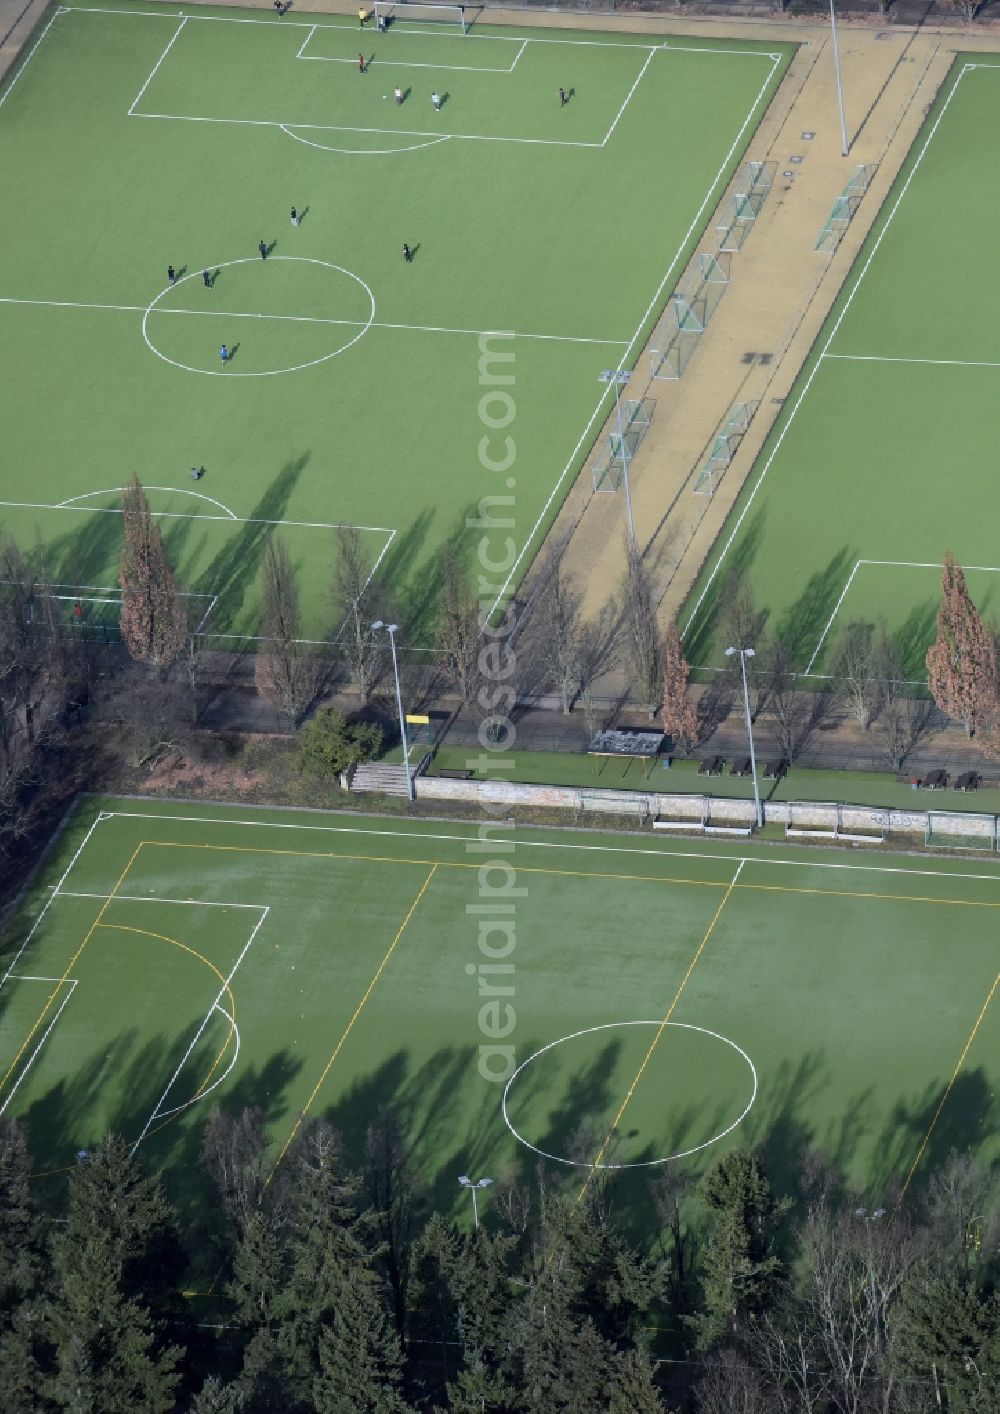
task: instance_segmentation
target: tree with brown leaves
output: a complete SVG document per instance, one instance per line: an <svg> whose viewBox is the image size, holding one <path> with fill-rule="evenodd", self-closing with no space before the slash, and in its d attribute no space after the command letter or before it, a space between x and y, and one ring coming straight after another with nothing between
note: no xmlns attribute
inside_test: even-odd
<svg viewBox="0 0 1000 1414"><path fill-rule="evenodd" d="M944 558L942 582L942 600L937 617L937 638L927 653L928 685L937 706L948 716L962 723L969 737L998 710L998 676L996 643L992 633L984 624L969 595L963 570L950 552Z"/></svg>
<svg viewBox="0 0 1000 1414"><path fill-rule="evenodd" d="M133 476L125 490L123 502L124 542L120 566L122 597L120 628L126 647L133 658L162 670L169 666L184 648L187 632L186 609L164 549L159 529L152 517L147 499L138 477Z"/></svg>
<svg viewBox="0 0 1000 1414"><path fill-rule="evenodd" d="M697 738L698 728L698 709L688 696L688 680L690 669L682 650L680 635L675 625L671 625L664 636L662 653L663 663L662 718L663 729L684 751L688 751Z"/></svg>

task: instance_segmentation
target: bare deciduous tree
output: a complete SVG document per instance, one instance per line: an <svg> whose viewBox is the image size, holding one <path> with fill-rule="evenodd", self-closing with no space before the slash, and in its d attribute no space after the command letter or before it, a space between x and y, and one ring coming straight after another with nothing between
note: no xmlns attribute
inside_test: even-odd
<svg viewBox="0 0 1000 1414"><path fill-rule="evenodd" d="M558 692L562 713L569 714L581 690L581 681L584 674L585 651L582 615L582 596L562 566L562 554L556 551L542 569L543 581L535 599L531 613L532 641L536 653L544 667L548 681Z"/></svg>
<svg viewBox="0 0 1000 1414"><path fill-rule="evenodd" d="M202 1139L201 1164L218 1189L221 1201L239 1236L245 1233L249 1219L259 1208L266 1186L269 1166L263 1114L259 1107L246 1107L236 1116L214 1109L209 1116Z"/></svg>
<svg viewBox="0 0 1000 1414"><path fill-rule="evenodd" d="M482 678L479 661L482 639L479 618L479 607L471 580L465 572L453 547L448 544L442 554L440 570L440 586L438 592L436 629L437 645L445 671L451 684L463 703L467 705L474 701Z"/></svg>
<svg viewBox="0 0 1000 1414"><path fill-rule="evenodd" d="M657 617L657 597L648 568L638 555L629 555L629 567L624 586L623 622L629 670L634 692L652 722L661 703L663 690L663 651Z"/></svg>
<svg viewBox="0 0 1000 1414"><path fill-rule="evenodd" d="M797 689L797 680L793 671L790 654L781 639L775 638L769 643L763 670L767 685L767 702L765 713L771 722L780 753L788 761L794 760L801 750L811 728L813 717L812 707L805 695Z"/></svg>
<svg viewBox="0 0 1000 1414"><path fill-rule="evenodd" d="M385 610L376 611L372 604L371 585L374 569L363 545L360 532L354 526L340 526L337 532L337 556L333 573L332 600L337 626L337 643L342 646L349 680L357 686L363 704L368 703L386 672L388 655L384 634L379 634L370 626Z"/></svg>
<svg viewBox="0 0 1000 1414"><path fill-rule="evenodd" d="M866 732L879 709L881 692L874 631L872 625L855 619L847 625L837 645L833 660L833 673L839 692L844 699L849 711Z"/></svg>
<svg viewBox="0 0 1000 1414"><path fill-rule="evenodd" d="M271 533L265 541L261 568L262 642L256 658L255 679L259 694L285 715L293 724L297 724L315 696L317 677L315 661L299 641L300 623L299 598L292 563L284 544Z"/></svg>
<svg viewBox="0 0 1000 1414"><path fill-rule="evenodd" d="M880 706L876 729L884 759L893 771L900 771L906 757L925 730L931 713L931 704L925 699L906 696L902 662L897 644L882 623L879 630L875 646L875 670L879 682Z"/></svg>

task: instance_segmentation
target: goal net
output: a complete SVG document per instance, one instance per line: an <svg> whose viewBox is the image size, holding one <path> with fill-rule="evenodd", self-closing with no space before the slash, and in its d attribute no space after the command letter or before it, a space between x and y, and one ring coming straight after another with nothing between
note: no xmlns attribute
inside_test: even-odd
<svg viewBox="0 0 1000 1414"><path fill-rule="evenodd" d="M994 815L964 812L928 811L925 833L925 845L932 848L992 851L995 845L997 834L997 821Z"/></svg>
<svg viewBox="0 0 1000 1414"><path fill-rule="evenodd" d="M457 27L466 34L480 7L471 5L440 3L436 0L373 0L371 12L377 20L382 17L386 25L411 19L422 22L441 23L450 27Z"/></svg>

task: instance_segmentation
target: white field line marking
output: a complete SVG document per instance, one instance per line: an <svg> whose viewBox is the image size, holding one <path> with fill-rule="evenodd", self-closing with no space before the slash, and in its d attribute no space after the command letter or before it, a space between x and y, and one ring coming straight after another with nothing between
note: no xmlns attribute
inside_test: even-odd
<svg viewBox="0 0 1000 1414"><path fill-rule="evenodd" d="M649 50L647 57L605 135L600 145L603 149L611 138L619 121L622 116L657 50L654 48Z"/></svg>
<svg viewBox="0 0 1000 1414"><path fill-rule="evenodd" d="M237 517L237 524L269 525L288 528L303 528L325 530L337 530L343 528L353 528L361 532L388 535L395 533L394 529L384 527L354 526L340 523L303 522L287 520ZM121 508L107 507L90 507L74 505L59 506L48 503L37 503L0 500L0 507L42 510L54 510L59 509L90 514L105 514L122 515ZM216 515L162 511L150 511L152 518L188 519L228 523L229 518Z"/></svg>
<svg viewBox="0 0 1000 1414"><path fill-rule="evenodd" d="M12 974L11 981L21 981L46 983L54 985L62 985L67 979L37 976L22 974Z"/></svg>
<svg viewBox="0 0 1000 1414"><path fill-rule="evenodd" d="M166 57L188 22L187 16L181 21L173 35L162 52L132 103L127 114L131 116Z"/></svg>
<svg viewBox="0 0 1000 1414"><path fill-rule="evenodd" d="M666 271L626 347L625 356L620 362L619 367L625 366L644 327L657 305L687 245L700 225L704 215L769 85L780 60L780 55L775 60L723 161L679 245ZM608 401L608 392L601 392L595 407L524 543L522 548L487 615L489 621L505 597L506 593L562 485L573 466L595 423Z"/></svg>
<svg viewBox="0 0 1000 1414"><path fill-rule="evenodd" d="M146 1122L141 1132L131 1148L130 1153L134 1154L154 1122L159 1116L161 1108L216 1009L219 1005L237 970L255 939L260 928L268 916L270 906L263 906L263 911L204 1018L198 1028L188 1047Z"/></svg>
<svg viewBox="0 0 1000 1414"><path fill-rule="evenodd" d="M101 811L96 816L61 877L44 905L21 946L18 950L0 981L0 990L14 970L24 952L32 940L52 903L76 863L99 823L111 817L105 812Z"/></svg>
<svg viewBox="0 0 1000 1414"><path fill-rule="evenodd" d="M647 46L641 42L545 38L519 35L464 34L445 31L433 34L426 29L410 28L394 24L392 33L414 35L426 38L482 42L517 43L526 38L531 42L583 47L618 48L640 48ZM286 29L297 27L357 31L357 26L347 22L315 23L284 18L277 20L244 18L196 14L186 18L200 22L271 26ZM62 6L58 13L74 13L163 18L163 12L150 12L77 5ZM764 51L737 51L759 57ZM725 53L729 50L698 50L697 52ZM675 46L682 49L689 46Z"/></svg>
<svg viewBox="0 0 1000 1414"><path fill-rule="evenodd" d="M911 364L936 366L980 367L1000 368L1000 361L949 359L940 359L870 355L824 353L822 357L832 360L872 362L898 364Z"/></svg>
<svg viewBox="0 0 1000 1414"><path fill-rule="evenodd" d="M0 95L0 108L6 102L15 86L57 18L64 10L58 9L52 16L28 54L17 70L4 90Z"/></svg>
<svg viewBox="0 0 1000 1414"><path fill-rule="evenodd" d="M121 590L116 586L99 586L58 582L51 585L51 589L70 589L82 591L92 590L101 593L114 593L120 596ZM187 591L182 591L183 597L192 597L213 598L218 597L206 593ZM0 579L0 584L8 585L13 582L9 580ZM53 598L66 598L72 596L52 595Z"/></svg>
<svg viewBox="0 0 1000 1414"><path fill-rule="evenodd" d="M839 871L894 874L918 877L964 879L1000 884L1000 870L994 875L975 874L951 869L915 869L898 866L875 866L868 864L850 864L812 859L798 860L773 857L736 856L696 850L653 849L630 846L591 845L565 842L516 838L513 847L660 858L707 860L731 864L735 858L742 858L743 863ZM474 834L458 835L434 832L368 828L356 826L335 826L266 820L199 816L193 817L156 812L115 811L108 812L108 818L167 821L173 823L187 823L366 836L407 840L411 842L427 840L465 845L478 837ZM719 880L720 887L726 887L728 880ZM595 880L603 876L599 873L594 873ZM444 866L448 861L436 861Z"/></svg>
<svg viewBox="0 0 1000 1414"><path fill-rule="evenodd" d="M364 597L395 537L397 531L392 531L371 569L361 589L358 599L359 603ZM338 643L349 622L350 615L345 615L344 619L336 633L330 641L334 644ZM299 640L302 642L312 644L315 640Z"/></svg>
<svg viewBox="0 0 1000 1414"><path fill-rule="evenodd" d="M406 68L432 69L447 72L489 73L506 75L512 72L513 67L471 66L398 60L394 58L381 61L382 65L393 69ZM358 67L358 58L343 58L321 55L300 55L295 56L307 62L327 62ZM365 71L378 67L380 62L377 57L366 63Z"/></svg>
<svg viewBox="0 0 1000 1414"><path fill-rule="evenodd" d="M780 62L782 54L761 50L748 51L726 48L712 48L681 44L664 41L658 48L671 52L682 53L693 53L709 55L732 55L746 57L765 58L770 60L774 63Z"/></svg>
<svg viewBox="0 0 1000 1414"><path fill-rule="evenodd" d="M820 652L845 598L863 561L858 559L851 571L846 583L823 630L811 657L806 667L804 675L809 676L815 661Z"/></svg>
<svg viewBox="0 0 1000 1414"><path fill-rule="evenodd" d="M702 605L781 446L848 311L912 182L969 66L967 64L959 73L907 177L891 210L870 251L818 357L805 382L750 493L695 605L682 632L682 637L687 636L699 613Z"/></svg>
<svg viewBox="0 0 1000 1414"><path fill-rule="evenodd" d="M14 1084L0 1106L0 1116L4 1113L41 1051L49 1035L58 1021L63 1010L74 993L77 986L77 979L66 979L69 985L67 994L59 1006L31 1054L27 1062L23 1067Z"/></svg>
<svg viewBox="0 0 1000 1414"><path fill-rule="evenodd" d="M514 58L510 66L509 72L513 72L524 53L530 41L526 39L522 41L522 42L517 54Z"/></svg>
<svg viewBox="0 0 1000 1414"><path fill-rule="evenodd" d="M303 52L308 46L312 39L317 27L314 23L308 27L308 31L301 44L299 49L296 54L295 59L303 59Z"/></svg>
<svg viewBox="0 0 1000 1414"><path fill-rule="evenodd" d="M312 131L360 133L395 136L412 136L428 138L439 136L424 130L395 130L334 124L307 123L271 120L260 120L139 112L133 112L130 117L160 120L181 121L275 128L285 130L289 127ZM603 143L512 136L460 133L448 133L448 138L455 140L514 143L532 145L567 147L585 149L600 149Z"/></svg>
<svg viewBox="0 0 1000 1414"><path fill-rule="evenodd" d="M219 501L202 493L195 492L185 488L179 488L149 485L144 487L145 490L161 491L192 496L210 503L225 512L227 516L233 520L239 519L232 510ZM127 488L120 487L84 493L56 504L56 508L66 508L77 502L102 495L122 492ZM211 597L206 595L200 595L196 597Z"/></svg>
<svg viewBox="0 0 1000 1414"><path fill-rule="evenodd" d="M219 596L217 593L211 599L203 614L193 629L193 635L197 637L203 630L204 626L215 607L218 602Z"/></svg>
<svg viewBox="0 0 1000 1414"><path fill-rule="evenodd" d="M182 906L192 906L202 908L228 908L248 910L261 910L268 906L249 903L233 903L222 901L211 901L188 898L183 899L152 895L134 896L118 894L112 895L89 892L60 890L57 895L62 898L75 898L106 902L111 898L128 902L162 904ZM31 980L49 980L56 981L60 979L27 979Z"/></svg>
<svg viewBox="0 0 1000 1414"><path fill-rule="evenodd" d="M398 154L416 151L450 140L448 134L403 147L394 147L363 149L351 149L344 147L338 147L310 140L299 135L294 129L283 124L277 126L288 136L295 140L318 150L347 155L373 156Z"/></svg>
<svg viewBox="0 0 1000 1414"><path fill-rule="evenodd" d="M241 1045L241 1038L239 1028L232 1017L223 1006L218 1005L213 1009L220 1013L230 1024L232 1035L235 1041L234 1052L229 1064L223 1073L210 1085L180 1104L160 1112L159 1119L165 1120L204 1099L216 1089L225 1082L237 1063L239 1057Z"/></svg>
<svg viewBox="0 0 1000 1414"><path fill-rule="evenodd" d="M839 598L802 676L810 677L813 664L820 652L846 596L859 569L864 566L933 569L940 572L943 567L940 562L917 562L863 559L858 559ZM963 566L963 570L992 573L1000 573L1000 567L968 565Z"/></svg>
<svg viewBox="0 0 1000 1414"><path fill-rule="evenodd" d="M498 335L530 340L586 344L626 346L626 340L490 329L478 329L442 326L430 326L360 320L338 319L316 316L299 316L242 311L203 309L157 308L150 311L153 315L205 316L230 319L257 319L354 328L370 328L408 332L452 334L478 337ZM10 304L123 312L146 313L148 306L141 306L0 297L0 304ZM212 498L187 489L183 494L200 496L207 501ZM180 488L149 486L149 490L176 490ZM103 492L94 492L87 495L99 495ZM238 518L230 511L233 520Z"/></svg>

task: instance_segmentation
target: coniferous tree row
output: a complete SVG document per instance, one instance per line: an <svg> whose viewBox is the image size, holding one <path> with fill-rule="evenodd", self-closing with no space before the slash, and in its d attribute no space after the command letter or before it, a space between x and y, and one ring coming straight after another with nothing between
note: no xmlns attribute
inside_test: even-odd
<svg viewBox="0 0 1000 1414"><path fill-rule="evenodd" d="M997 1187L992 1173L965 1153L944 1157L922 1192L869 1207L818 1154L799 1155L794 1194L776 1194L758 1154L731 1150L695 1181L678 1169L663 1171L650 1183L648 1241L636 1246L630 1212L606 1175L562 1188L542 1169L529 1184L499 1181L485 1222L474 1230L433 1212L407 1156L403 1127L390 1112L376 1116L355 1167L338 1133L321 1119L306 1127L276 1172L258 1110L212 1115L204 1128L202 1162L209 1194L185 1247L165 1191L115 1135L78 1159L52 1212L39 1207L25 1135L15 1122L0 1121L0 1400L5 1414L127 1414L173 1410L205 1414L628 1414L767 1414L806 1410L822 1414L985 1414L1000 1409L1000 1298L997 1294ZM183 1296L191 1254L217 1270L210 1315Z"/></svg>

